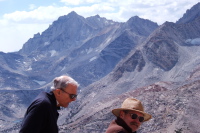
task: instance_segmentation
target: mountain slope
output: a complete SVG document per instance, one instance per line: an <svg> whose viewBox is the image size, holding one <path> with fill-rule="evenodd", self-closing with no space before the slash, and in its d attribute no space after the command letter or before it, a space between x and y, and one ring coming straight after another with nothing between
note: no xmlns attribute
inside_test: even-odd
<svg viewBox="0 0 200 133"><path fill-rule="evenodd" d="M185 14L184 14L182 18L179 19L176 23L180 24L183 23L187 23L193 21L198 17L200 17L200 12L199 14L200 7L200 3L198 3L191 8L192 9L187 10Z"/></svg>

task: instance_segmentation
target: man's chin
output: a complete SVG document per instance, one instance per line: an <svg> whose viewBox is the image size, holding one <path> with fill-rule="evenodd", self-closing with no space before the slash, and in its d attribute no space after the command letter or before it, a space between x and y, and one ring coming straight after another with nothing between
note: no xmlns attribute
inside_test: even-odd
<svg viewBox="0 0 200 133"><path fill-rule="evenodd" d="M133 124L131 130L132 128L132 132L134 132L138 130L138 127L134 125L134 126L133 128Z"/></svg>
<svg viewBox="0 0 200 133"><path fill-rule="evenodd" d="M132 131L138 131L136 130L140 127L135 123L131 123L131 125L132 129L131 127Z"/></svg>

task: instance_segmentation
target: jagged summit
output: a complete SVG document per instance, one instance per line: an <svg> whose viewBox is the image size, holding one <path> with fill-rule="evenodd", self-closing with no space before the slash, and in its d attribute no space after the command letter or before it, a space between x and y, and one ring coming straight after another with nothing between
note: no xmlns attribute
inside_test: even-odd
<svg viewBox="0 0 200 133"><path fill-rule="evenodd" d="M79 15L74 11L70 12L69 14L62 16L59 17L57 21L53 21L55 22L60 21L65 21L74 20L75 22L75 19L79 19L84 20L85 18Z"/></svg>
<svg viewBox="0 0 200 133"><path fill-rule="evenodd" d="M93 16L99 18L100 18L100 15L96 14L98 15Z"/></svg>
<svg viewBox="0 0 200 133"><path fill-rule="evenodd" d="M147 23L145 24L153 23L155 23L153 24L158 26L158 24L154 22L153 22L150 20L141 18L138 16L134 16L130 18L127 22L128 23L133 23L138 24L143 23L141 24Z"/></svg>
<svg viewBox="0 0 200 133"><path fill-rule="evenodd" d="M68 14L69 16L73 16L78 15L75 11L73 11Z"/></svg>
<svg viewBox="0 0 200 133"><path fill-rule="evenodd" d="M49 26L50 27L40 34L42 35L38 34L34 35L34 37L30 39L24 44L22 48L19 52L21 54L29 54L42 51L48 51L50 50L61 51L80 46L87 40L93 37L98 32L104 28L108 26L112 26L118 24L118 23L111 20L107 20L106 18L102 18L98 15L86 18L83 17L77 14L77 13L73 11L67 15L62 16L60 17Z"/></svg>
<svg viewBox="0 0 200 133"><path fill-rule="evenodd" d="M129 18L128 22L131 21L138 22L139 21L146 20L142 18L141 18L138 16L134 16L130 18Z"/></svg>
<svg viewBox="0 0 200 133"><path fill-rule="evenodd" d="M72 23L74 20L74 24L76 21L84 21L85 19L85 18L79 15L74 11L70 12L69 14L62 16L60 16L57 20L53 22L53 24L56 23L60 22L58 23L63 22L61 23L66 24L68 21L68 23Z"/></svg>
<svg viewBox="0 0 200 133"><path fill-rule="evenodd" d="M132 30L130 31L134 31L138 33L138 34L145 35L145 36L150 34L153 30L154 28L155 30L158 26L157 23L151 21L146 19L143 19L137 16L133 16L135 17L131 17L124 25L124 27L127 27L125 28Z"/></svg>
<svg viewBox="0 0 200 133"><path fill-rule="evenodd" d="M188 23L194 20L199 17L200 17L200 2L198 3L192 7L192 8L187 10L185 14L184 14L182 18L181 18L176 22L177 24L184 23Z"/></svg>

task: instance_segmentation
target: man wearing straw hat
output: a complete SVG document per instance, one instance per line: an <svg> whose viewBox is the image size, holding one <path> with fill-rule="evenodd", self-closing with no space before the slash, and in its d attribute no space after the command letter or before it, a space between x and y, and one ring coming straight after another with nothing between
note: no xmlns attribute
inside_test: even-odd
<svg viewBox="0 0 200 133"><path fill-rule="evenodd" d="M142 123L151 119L151 115L147 113L144 112L144 108L141 102L138 100L134 98L127 98L122 104L121 108L113 109L112 112L117 118L117 119L112 121L109 126L107 130L106 129L106 133L136 133L136 132L139 128Z"/></svg>

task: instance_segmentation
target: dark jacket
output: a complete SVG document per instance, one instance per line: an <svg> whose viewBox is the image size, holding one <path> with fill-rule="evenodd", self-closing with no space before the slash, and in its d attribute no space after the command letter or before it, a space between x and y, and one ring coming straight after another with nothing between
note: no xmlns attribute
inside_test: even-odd
<svg viewBox="0 0 200 133"><path fill-rule="evenodd" d="M124 120L119 117L117 117L117 119L112 121L109 126L107 130L106 129L106 133L135 133L137 132L132 132L131 128L126 124Z"/></svg>
<svg viewBox="0 0 200 133"><path fill-rule="evenodd" d="M24 117L24 121L23 119L22 124L20 131L20 133L58 133L57 119L58 119L59 114L57 111L57 105L55 97L53 93L53 92L48 93L46 92L41 92L31 104L28 108Z"/></svg>

